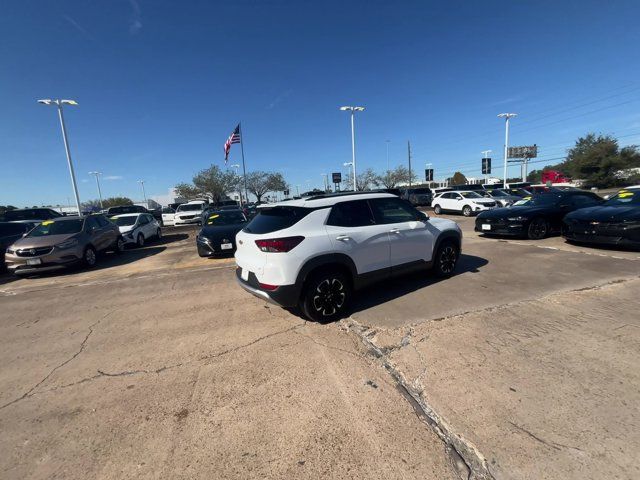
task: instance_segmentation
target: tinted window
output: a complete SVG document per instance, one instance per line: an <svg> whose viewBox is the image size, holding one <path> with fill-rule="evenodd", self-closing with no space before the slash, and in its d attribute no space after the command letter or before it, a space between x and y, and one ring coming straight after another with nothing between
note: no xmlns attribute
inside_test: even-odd
<svg viewBox="0 0 640 480"><path fill-rule="evenodd" d="M139 225L144 225L149 223L149 219L148 219L147 215L143 215L139 216Z"/></svg>
<svg viewBox="0 0 640 480"><path fill-rule="evenodd" d="M464 192L459 195L461 195L465 198L481 198L481 197L478 193L474 192Z"/></svg>
<svg viewBox="0 0 640 480"><path fill-rule="evenodd" d="M441 198L448 199L449 199L453 198L453 194L451 193L446 193L442 194Z"/></svg>
<svg viewBox="0 0 640 480"><path fill-rule="evenodd" d="M258 213L248 225L243 230L249 233L262 234L276 231L291 227L298 222L312 211L312 209L300 207L292 207L278 206L278 207L258 209Z"/></svg>
<svg viewBox="0 0 640 480"><path fill-rule="evenodd" d="M111 217L111 221L115 223L116 225L121 226L130 226L135 224L138 217L136 216L132 216L126 215L128 216L117 216Z"/></svg>
<svg viewBox="0 0 640 480"><path fill-rule="evenodd" d="M24 224L14 223L4 223L0 225L0 236L7 236L18 235L23 233L27 231L29 226Z"/></svg>
<svg viewBox="0 0 640 480"><path fill-rule="evenodd" d="M172 214L176 211L169 207L166 207L162 209L162 213L167 214Z"/></svg>
<svg viewBox="0 0 640 480"><path fill-rule="evenodd" d="M628 190L620 190L616 195L612 197L603 204L609 206L632 205L640 206L640 190Z"/></svg>
<svg viewBox="0 0 640 480"><path fill-rule="evenodd" d="M194 211L202 211L204 208L204 204L183 204L179 206L178 205L177 212Z"/></svg>
<svg viewBox="0 0 640 480"><path fill-rule="evenodd" d="M570 204L575 207L580 208L592 206L602 203L597 199L588 195L575 195L570 198Z"/></svg>
<svg viewBox="0 0 640 480"><path fill-rule="evenodd" d="M412 207L399 199L387 198L380 199L374 199L369 202L373 211L376 222L382 224L399 223L418 220L417 211Z"/></svg>
<svg viewBox="0 0 640 480"><path fill-rule="evenodd" d="M99 228L99 225L97 221L94 217L87 217L85 224L85 230L88 232Z"/></svg>
<svg viewBox="0 0 640 480"><path fill-rule="evenodd" d="M67 234L71 234L80 232L84 221L78 218L77 220L70 220L56 221L52 220L44 221L32 230L28 235L28 237L37 237L53 235Z"/></svg>
<svg viewBox="0 0 640 480"><path fill-rule="evenodd" d="M339 203L333 206L327 222L328 225L344 227L355 227L371 225L375 223L373 219L367 200L358 200Z"/></svg>
<svg viewBox="0 0 640 480"><path fill-rule="evenodd" d="M238 210L222 210L215 212L210 212L206 221L207 225L219 226L223 226L243 223L246 222L246 218L242 212Z"/></svg>
<svg viewBox="0 0 640 480"><path fill-rule="evenodd" d="M105 218L102 216L95 216L96 219L101 228L109 225L109 221Z"/></svg>

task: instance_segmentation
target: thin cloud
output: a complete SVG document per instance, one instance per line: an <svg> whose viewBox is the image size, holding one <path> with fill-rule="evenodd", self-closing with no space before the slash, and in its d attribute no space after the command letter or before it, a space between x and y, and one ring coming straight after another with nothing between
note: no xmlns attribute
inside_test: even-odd
<svg viewBox="0 0 640 480"><path fill-rule="evenodd" d="M267 110L270 110L274 108L289 96L292 92L292 90L287 90L274 98L266 107Z"/></svg>
<svg viewBox="0 0 640 480"><path fill-rule="evenodd" d="M94 39L92 35L81 25L72 17L69 15L65 14L61 16L72 26L84 36L89 39L93 40Z"/></svg>
<svg viewBox="0 0 640 480"><path fill-rule="evenodd" d="M109 175L103 177L104 180L109 181L122 180L123 178L123 176L117 175Z"/></svg>
<svg viewBox="0 0 640 480"><path fill-rule="evenodd" d="M135 35L142 29L141 14L141 10L137 0L129 0L132 10L132 14L129 23L129 32L131 35Z"/></svg>

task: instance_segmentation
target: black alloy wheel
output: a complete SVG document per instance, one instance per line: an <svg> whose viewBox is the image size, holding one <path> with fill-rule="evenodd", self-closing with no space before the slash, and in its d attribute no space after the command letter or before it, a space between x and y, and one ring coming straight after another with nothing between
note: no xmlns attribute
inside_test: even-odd
<svg viewBox="0 0 640 480"><path fill-rule="evenodd" d="M313 321L324 323L332 322L341 318L345 315L348 305L351 299L351 288L350 283L344 274L340 272L331 273L326 271L325 273L314 275L306 285L301 303L301 308L305 316L309 319Z"/></svg>
<svg viewBox="0 0 640 480"><path fill-rule="evenodd" d="M145 239L143 234L141 233L139 233L137 237L137 243L136 241L137 247L143 247L145 243Z"/></svg>
<svg viewBox="0 0 640 480"><path fill-rule="evenodd" d="M442 277L448 277L452 275L455 269L459 256L459 251L457 246L453 241L448 241L439 246L439 247L434 258L434 270L437 276Z"/></svg>
<svg viewBox="0 0 640 480"><path fill-rule="evenodd" d="M96 250L91 246L89 246L85 248L83 255L83 262L85 266L90 268L95 266L96 265L97 257Z"/></svg>
<svg viewBox="0 0 640 480"><path fill-rule="evenodd" d="M437 215L440 215L442 211L440 205L435 205L434 209L434 213Z"/></svg>
<svg viewBox="0 0 640 480"><path fill-rule="evenodd" d="M549 226L546 220L542 218L535 218L530 222L527 233L528 238L533 240L537 240L544 239L548 235L549 231Z"/></svg>
<svg viewBox="0 0 640 480"><path fill-rule="evenodd" d="M120 254L124 251L125 245L123 238L120 236L118 236L115 246L114 251L116 254Z"/></svg>

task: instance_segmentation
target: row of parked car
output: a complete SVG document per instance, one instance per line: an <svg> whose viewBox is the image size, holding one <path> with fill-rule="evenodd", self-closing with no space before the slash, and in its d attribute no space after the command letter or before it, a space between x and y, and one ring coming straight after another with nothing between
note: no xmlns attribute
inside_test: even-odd
<svg viewBox="0 0 640 480"><path fill-rule="evenodd" d="M131 206L109 208L110 215L92 214L85 216L66 216L51 209L22 209L5 212L0 223L0 266L18 275L44 272L81 264L90 267L95 265L99 253L109 250L119 253L129 244L141 247L150 239L160 239L162 235L161 225L151 213L112 213L128 210Z"/></svg>

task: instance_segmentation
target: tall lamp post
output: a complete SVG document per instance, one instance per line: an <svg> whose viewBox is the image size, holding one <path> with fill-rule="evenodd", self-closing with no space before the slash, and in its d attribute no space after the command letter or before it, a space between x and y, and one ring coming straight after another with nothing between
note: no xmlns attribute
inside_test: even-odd
<svg viewBox="0 0 640 480"><path fill-rule="evenodd" d="M77 208L79 217L82 217L82 213L80 205L80 201L77 186L70 150L63 114L63 105L69 105L76 106L78 105L75 100L65 99L41 99L36 102L46 105L54 105L57 107L63 138L69 171L72 183Z"/></svg>
<svg viewBox="0 0 640 480"><path fill-rule="evenodd" d="M497 116L500 118L505 118L505 133L504 156L504 160L503 183L503 188L506 188L507 184L507 165L509 134L509 119L518 115L515 113L502 113Z"/></svg>
<svg viewBox="0 0 640 480"><path fill-rule="evenodd" d="M97 187L99 198L100 206L101 210L104 209L103 204L103 200L102 198L100 185L99 181L99 177L102 173L101 172L93 171L94 172L89 172L88 171L89 175L94 175L96 180Z"/></svg>
<svg viewBox="0 0 640 480"><path fill-rule="evenodd" d="M144 201L146 205L147 209L149 206L147 199L144 185L145 181L143 180L139 180L136 182L140 183L142 190Z"/></svg>
<svg viewBox="0 0 640 480"><path fill-rule="evenodd" d="M360 112L365 110L365 108L360 106L344 106L340 107L341 111L351 111L351 126L352 148L352 158L353 182L353 190L357 192L356 177L356 166L355 143L354 115L356 111Z"/></svg>
<svg viewBox="0 0 640 480"><path fill-rule="evenodd" d="M239 178L239 169L240 165L238 164L232 164L231 167L235 169L235 175L238 180ZM243 204L242 193L240 189L239 183L238 181L239 196L240 206L244 205Z"/></svg>

